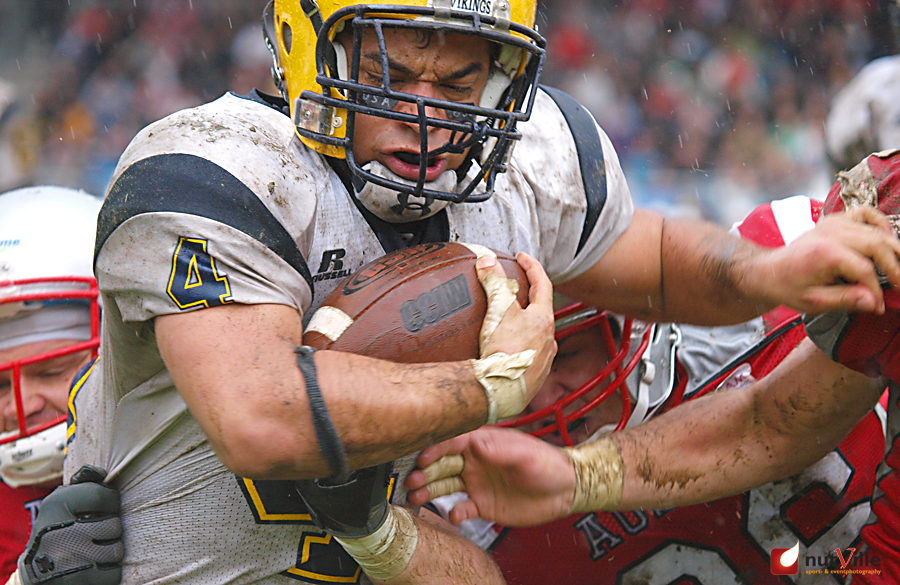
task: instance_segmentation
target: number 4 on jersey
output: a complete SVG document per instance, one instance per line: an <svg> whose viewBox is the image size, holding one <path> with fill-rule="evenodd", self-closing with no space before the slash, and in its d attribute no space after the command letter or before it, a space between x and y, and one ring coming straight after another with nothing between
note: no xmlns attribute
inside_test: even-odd
<svg viewBox="0 0 900 585"><path fill-rule="evenodd" d="M182 310L200 306L207 307L217 306L232 302L230 284L227 276L218 274L214 258L208 253L208 240L193 238L181 237L173 257L173 264L167 288L168 294Z"/></svg>

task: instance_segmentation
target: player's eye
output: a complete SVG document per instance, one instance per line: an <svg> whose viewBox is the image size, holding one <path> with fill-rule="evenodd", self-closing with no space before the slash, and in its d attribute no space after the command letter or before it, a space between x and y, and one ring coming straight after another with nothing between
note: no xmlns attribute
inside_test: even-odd
<svg viewBox="0 0 900 585"><path fill-rule="evenodd" d="M441 87L442 91L453 101L461 101L468 98L473 93L473 87L466 85L442 84Z"/></svg>
<svg viewBox="0 0 900 585"><path fill-rule="evenodd" d="M380 86L382 82L382 77L380 73L377 74L369 72L363 72L362 76L361 81L367 85Z"/></svg>

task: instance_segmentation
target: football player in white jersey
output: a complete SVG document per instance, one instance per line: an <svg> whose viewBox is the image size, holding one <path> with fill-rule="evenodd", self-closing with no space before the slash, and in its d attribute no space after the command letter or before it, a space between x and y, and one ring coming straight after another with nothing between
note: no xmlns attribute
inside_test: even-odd
<svg viewBox="0 0 900 585"><path fill-rule="evenodd" d="M49 523L60 523L64 519L57 514L60 494L48 495L62 481L69 389L79 371L95 357L99 343L99 310L97 286L90 265L100 199L84 192L54 186L37 186L0 193L0 481L0 582L4 582L16 568L16 561L25 548L29 533L43 521L35 519L40 509L54 518ZM107 491L117 501L115 492L99 486L74 486L76 494L89 491L95 495ZM70 560L54 555L54 563L60 571ZM88 537L102 538L98 522ZM118 568L107 573L112 579ZM76 565L85 565L83 557ZM83 566L75 574L89 569ZM102 537L114 538L113 532Z"/></svg>
<svg viewBox="0 0 900 585"><path fill-rule="evenodd" d="M705 223L664 221L659 215L634 209L611 141L584 109L563 93L537 86L545 43L534 27L535 1L412 0L355 4L347 0L277 0L265 14L281 96L225 96L209 104L175 113L143 129L125 150L115 170L99 220L94 265L105 309L100 360L73 399L74 420L66 467L101 466L121 493L126 545L123 583L355 582L365 573L379 582L497 580L500 573L468 542L365 491L386 484L389 463L435 442L518 412L540 386L555 352L550 281L580 301L654 319L739 322L782 302L801 310L841 307L880 312L882 299L874 264L900 285L899 246L878 214L866 216L867 223L838 219L782 250L763 251ZM518 255L532 285L528 309L512 303L497 264L485 255L478 270L493 298L481 358L470 362L409 366L330 351L296 350L312 313L343 276L387 252L420 242L462 241ZM355 518L344 515L351 500L363 511ZM404 503L404 490L394 490L391 502ZM843 245L828 230L851 235Z"/></svg>

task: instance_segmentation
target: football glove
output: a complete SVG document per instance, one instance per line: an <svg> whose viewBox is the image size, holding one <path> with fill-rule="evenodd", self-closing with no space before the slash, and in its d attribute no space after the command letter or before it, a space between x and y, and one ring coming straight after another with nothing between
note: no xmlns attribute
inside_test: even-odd
<svg viewBox="0 0 900 585"><path fill-rule="evenodd" d="M69 485L59 487L43 499L25 551L18 560L19 579L26 585L117 585L121 580L121 562L124 556L120 516L120 501L118 492L103 483L106 473L98 468L86 466L74 474Z"/></svg>

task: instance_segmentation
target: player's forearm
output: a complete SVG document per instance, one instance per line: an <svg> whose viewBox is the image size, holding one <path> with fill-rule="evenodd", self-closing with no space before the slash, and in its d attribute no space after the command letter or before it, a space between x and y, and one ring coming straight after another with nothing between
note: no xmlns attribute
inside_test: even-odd
<svg viewBox="0 0 900 585"><path fill-rule="evenodd" d="M488 402L484 387L477 381L471 362L446 362L426 364L398 364L345 353L324 351L317 354L320 381L327 406L347 452L351 467L360 467L391 460L483 425L488 417Z"/></svg>
<svg viewBox="0 0 900 585"><path fill-rule="evenodd" d="M739 238L710 223L686 220L666 219L661 228L662 301L657 318L667 321L714 325L740 322L753 318L774 307L762 294L756 294L760 289L753 280L759 277L755 271L761 257L768 253L754 244Z"/></svg>
<svg viewBox="0 0 900 585"><path fill-rule="evenodd" d="M301 344L299 316L288 307L274 305L216 307L192 314L175 315L156 319L156 333L160 351L175 384L222 462L236 474L255 479L298 479L328 476L333 473L322 451L310 408L310 400L294 349ZM350 354L322 351L314 355L323 402L353 469L384 462L485 424L489 405L485 388L477 381L471 362L416 365L397 364Z"/></svg>
<svg viewBox="0 0 900 585"><path fill-rule="evenodd" d="M322 351L315 354L318 383L328 416L345 454L350 470L390 461L419 450L429 445L481 426L488 416L488 403L484 389L476 379L470 362L453 362L429 364L399 364L338 352ZM227 467L239 475L256 479L298 479L331 476L334 472L326 458L320 434L322 425L313 422L309 398L303 388L309 382L298 376L292 382L296 385L288 398L255 408L239 417L256 422L252 426L236 420L218 435L217 452Z"/></svg>
<svg viewBox="0 0 900 585"><path fill-rule="evenodd" d="M493 419L518 415L545 377L557 348L553 339L551 288L545 277L528 311L519 309L517 327L498 324L479 359L428 364L400 364L347 353L295 351L303 344L300 314L290 306L270 304L252 305L231 304L188 313L157 317L154 322L157 345L172 380L223 464L238 475L253 479L311 479L394 460L436 442L476 428ZM526 270L537 279L544 274L534 260ZM503 320L514 299L493 318Z"/></svg>
<svg viewBox="0 0 900 585"><path fill-rule="evenodd" d="M423 509L419 513L415 520L418 531L418 536L415 551L406 568L396 577L387 580L369 579L374 583L381 585L503 585L505 581L499 569L487 553L463 537L448 523L439 517Z"/></svg>
<svg viewBox="0 0 900 585"><path fill-rule="evenodd" d="M832 450L879 398L881 383L844 368L820 353L807 339L767 377L747 388L732 390L687 403L644 425L612 436L620 451L625 469L623 495L619 509L658 508L687 505L728 496L800 472Z"/></svg>
<svg viewBox="0 0 900 585"><path fill-rule="evenodd" d="M707 222L664 219L660 214L638 209L630 226L594 266L573 280L556 285L557 291L589 304L647 320L718 325L739 322L755 317L768 307L751 301L738 285L746 285L751 257L764 251Z"/></svg>

